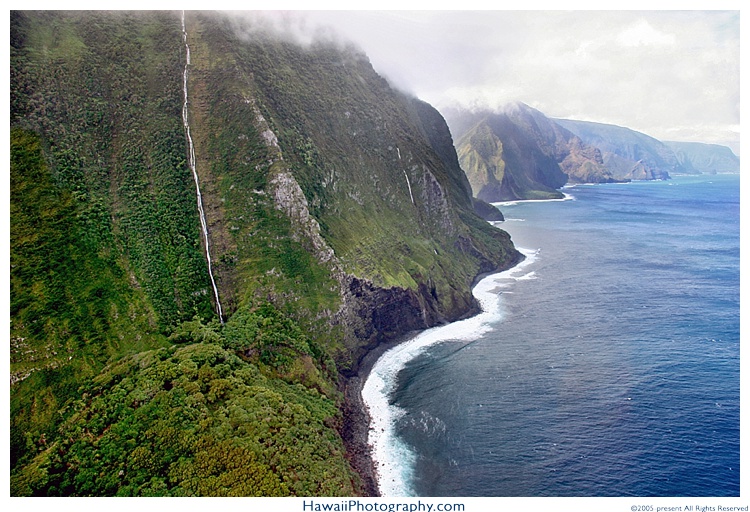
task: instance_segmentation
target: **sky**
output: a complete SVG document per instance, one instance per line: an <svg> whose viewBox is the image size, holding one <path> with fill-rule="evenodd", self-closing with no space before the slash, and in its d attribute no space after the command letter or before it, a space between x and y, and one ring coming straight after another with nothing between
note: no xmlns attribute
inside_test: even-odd
<svg viewBox="0 0 750 512"><path fill-rule="evenodd" d="M516 11L500 10L370 11L288 10L264 12L306 42L320 34L354 42L366 52L374 68L394 85L421 98L438 108L455 105L495 108L511 101L522 101L551 117L585 120L625 126L663 140L693 141L728 145L739 155L740 93L740 11L635 11L548 10Z"/></svg>

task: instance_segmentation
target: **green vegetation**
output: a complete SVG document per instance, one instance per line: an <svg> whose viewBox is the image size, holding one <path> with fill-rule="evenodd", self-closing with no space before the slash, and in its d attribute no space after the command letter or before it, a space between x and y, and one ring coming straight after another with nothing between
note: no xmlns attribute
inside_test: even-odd
<svg viewBox="0 0 750 512"><path fill-rule="evenodd" d="M41 435L50 435L60 418L57 412L76 396L79 382L98 373L108 360L165 345L165 335L178 321L212 313L204 260L202 256L190 176L185 171L185 148L180 117L180 51L168 42L181 34L168 14L48 12L12 12L11 61L11 227L11 374L16 383L11 391L11 468L28 455Z"/></svg>
<svg viewBox="0 0 750 512"><path fill-rule="evenodd" d="M34 448L37 439L50 434L59 417L57 411L76 396L79 379L96 375L108 359L163 345L164 339L153 322L154 314L141 292L130 286L127 275L111 245L96 243L108 236L95 230L97 212L79 200L76 193L54 185L44 159L39 136L15 128L11 132L11 254L10 293L11 333L11 381L18 381L11 394L11 466Z"/></svg>
<svg viewBox="0 0 750 512"><path fill-rule="evenodd" d="M11 392L13 495L206 495L353 494L352 477L335 426L338 421L335 365L293 320L267 302L255 308L249 300L226 325L226 339L214 320L205 326L195 315L213 318L206 266L201 250L192 177L187 169L181 119L181 65L179 18L162 13L13 13L13 89L11 187L11 371L17 381ZM317 281L311 255L288 236L289 221L268 202L243 213L271 244L259 243L241 253L253 256L261 283L282 284L273 268L312 291ZM184 368L160 360L169 343L189 344L178 352L195 363L197 346L214 347L209 364L199 359L202 387L195 387L196 373L181 373L172 385L153 376L180 373ZM264 422L258 425L244 419L244 436L230 435L242 407ZM236 174L236 186L262 189L264 182ZM208 397L200 416L187 414L200 398L201 388ZM228 164L240 152L227 148L217 165ZM222 255L222 263L237 265L231 253ZM214 364L225 359L232 363L212 373ZM128 374L131 387L116 386ZM154 390L164 393L142 399Z"/></svg>
<svg viewBox="0 0 750 512"><path fill-rule="evenodd" d="M223 326L215 315L181 116L185 51L177 12L11 12L11 494L68 496L349 495L365 492L348 459L341 439L343 375L355 369L365 348L414 328L463 315L472 307L470 285L476 274L507 265L517 256L507 235L477 218L441 117L431 107L392 90L358 51L318 43L306 48L255 33L251 38L222 16L188 12L190 121L218 288L226 316Z"/></svg>
<svg viewBox="0 0 750 512"><path fill-rule="evenodd" d="M164 328L197 314L210 315L212 310L206 268L201 249L192 177L186 171L184 135L181 120L181 53L173 41L180 39L179 23L175 28L173 15L163 13L145 14L123 13L13 13L15 47L11 48L11 70L13 81L11 123L41 134L54 184L72 194L77 199L78 213L91 249L121 263L132 282L141 287L155 311L157 323Z"/></svg>
<svg viewBox="0 0 750 512"><path fill-rule="evenodd" d="M437 284L440 307L447 315L468 300L454 301L455 289L467 290L482 263L473 255L469 258L459 247L459 240L485 236L488 244L479 251L503 261L511 251L507 239L485 223L466 227L458 212L471 211L469 189L456 160L453 168L439 158L430 142L424 111L432 108L391 89L387 82L375 73L365 55L355 49L318 43L305 47L263 35L251 21L227 31L222 19L207 15L193 18L188 30L203 35L194 45L197 73L205 73L206 89L221 91L210 98L210 114L200 126L209 126L216 149L209 147L209 153L234 155L234 161L212 172L229 180L224 206L229 213L243 200L247 206L235 210L231 220L237 223L236 239L247 233L240 246L257 255L250 233L270 232L247 224L246 208L269 200L249 187L265 190L260 176L274 175L275 168L267 162L274 151L259 143L258 127L247 122L261 114L275 135L285 164L303 190L309 209L319 223L324 238L349 273L372 280L377 286L415 289L429 277ZM306 281L315 284L302 293L309 298L311 290L330 290L333 283L325 282L325 271L316 276L307 276ZM237 187L250 174L257 181L252 185ZM330 308L332 297L318 299L322 307ZM255 263L250 255L240 258L241 265ZM269 269L247 268L249 276ZM212 40L211 49L200 46ZM273 268L283 269L282 259ZM270 246L261 236L257 242ZM266 217L274 217L266 206Z"/></svg>
<svg viewBox="0 0 750 512"><path fill-rule="evenodd" d="M11 478L11 493L15 495L76 496L325 496L354 494L353 476L343 457L343 444L331 427L340 417L334 401L304 386L265 376L262 370L219 345L237 343L198 321L193 325L220 343L201 343L154 350L127 357L111 365L83 387L81 397L69 406L73 411L59 429L56 439L44 439L36 456ZM279 334L289 325L273 327ZM273 325L279 317L264 320Z"/></svg>

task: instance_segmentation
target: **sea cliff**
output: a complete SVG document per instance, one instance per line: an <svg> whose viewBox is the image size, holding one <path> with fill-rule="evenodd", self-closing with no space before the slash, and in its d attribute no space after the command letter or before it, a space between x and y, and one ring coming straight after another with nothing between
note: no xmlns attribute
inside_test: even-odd
<svg viewBox="0 0 750 512"><path fill-rule="evenodd" d="M343 495L373 493L362 435L362 409L355 390L372 354L410 332L464 317L478 311L470 290L477 275L507 268L520 258L508 235L479 218L444 119L433 107L390 87L358 48L322 41L302 45L269 32L260 20L202 12L108 12L15 12L11 13L11 369L11 494L18 495Z"/></svg>

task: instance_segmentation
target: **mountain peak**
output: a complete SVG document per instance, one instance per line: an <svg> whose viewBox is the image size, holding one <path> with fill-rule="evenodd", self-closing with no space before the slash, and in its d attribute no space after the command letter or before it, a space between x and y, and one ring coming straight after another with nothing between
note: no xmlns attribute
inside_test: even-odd
<svg viewBox="0 0 750 512"><path fill-rule="evenodd" d="M511 114L524 113L542 113L519 100L515 100L504 104L498 110L499 113Z"/></svg>

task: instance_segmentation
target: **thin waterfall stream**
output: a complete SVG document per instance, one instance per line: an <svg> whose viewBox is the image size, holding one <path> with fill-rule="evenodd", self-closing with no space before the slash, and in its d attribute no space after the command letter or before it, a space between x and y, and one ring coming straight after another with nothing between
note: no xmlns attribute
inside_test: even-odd
<svg viewBox="0 0 750 512"><path fill-rule="evenodd" d="M188 163L193 175L196 187L197 202L205 246L208 271L216 302L216 309L221 323L223 326L223 314L218 292L212 269L208 231L202 200L202 196L199 183L199 178L196 169L196 162L194 144L191 136L188 115L188 67L190 64L190 49L187 40L187 34L185 22L185 14L182 10L182 36L186 51L186 61L183 74L183 87L184 99L182 111L182 118L188 144L189 153L188 158Z"/></svg>

